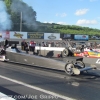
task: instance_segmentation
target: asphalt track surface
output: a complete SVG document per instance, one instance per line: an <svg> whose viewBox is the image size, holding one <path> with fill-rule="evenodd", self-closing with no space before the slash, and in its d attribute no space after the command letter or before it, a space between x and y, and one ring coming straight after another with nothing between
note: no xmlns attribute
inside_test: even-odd
<svg viewBox="0 0 100 100"><path fill-rule="evenodd" d="M100 100L100 71L98 70L92 70L87 73L81 73L81 75L77 76L70 76L66 75L66 73L62 71L59 71L40 68L29 66L22 65L18 64L14 64L5 62L0 62L0 92L1 92L9 96L16 97L17 99L15 100L74 100L72 99L79 100ZM49 98L51 94L54 94L53 98ZM24 98L20 97L22 96L26 97ZM31 87L33 86L34 88Z"/></svg>

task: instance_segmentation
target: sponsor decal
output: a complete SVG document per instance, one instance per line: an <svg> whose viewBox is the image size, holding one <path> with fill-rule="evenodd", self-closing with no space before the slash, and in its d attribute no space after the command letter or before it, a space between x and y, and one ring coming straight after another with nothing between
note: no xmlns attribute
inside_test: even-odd
<svg viewBox="0 0 100 100"><path fill-rule="evenodd" d="M74 56L82 56L83 58L84 54L85 53L78 53L80 54L74 53Z"/></svg>
<svg viewBox="0 0 100 100"><path fill-rule="evenodd" d="M27 62L27 59L24 59L25 62Z"/></svg>
<svg viewBox="0 0 100 100"><path fill-rule="evenodd" d="M23 36L24 35L16 32L15 31L14 36L18 38L22 38Z"/></svg>
<svg viewBox="0 0 100 100"><path fill-rule="evenodd" d="M99 59L95 62L98 64L100 64L100 59Z"/></svg>
<svg viewBox="0 0 100 100"><path fill-rule="evenodd" d="M89 55L90 55L99 56L97 55L99 54L95 53L90 52Z"/></svg>
<svg viewBox="0 0 100 100"><path fill-rule="evenodd" d="M84 35L81 37L86 38L86 36Z"/></svg>
<svg viewBox="0 0 100 100"><path fill-rule="evenodd" d="M53 32L50 36L47 37L50 39L56 39L56 35L55 37Z"/></svg>

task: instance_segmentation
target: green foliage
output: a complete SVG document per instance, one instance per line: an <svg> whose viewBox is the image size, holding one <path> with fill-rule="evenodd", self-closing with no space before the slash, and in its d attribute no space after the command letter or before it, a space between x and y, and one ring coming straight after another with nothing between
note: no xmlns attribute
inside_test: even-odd
<svg viewBox="0 0 100 100"><path fill-rule="evenodd" d="M10 14L11 12L10 8L12 0L4 0L4 2L6 5L8 13Z"/></svg>
<svg viewBox="0 0 100 100"><path fill-rule="evenodd" d="M83 27L74 25L62 25L56 24L52 23L54 24L44 23L40 24L42 23L38 24L41 26L38 28L42 30L40 31L48 32L52 32L56 33L57 32L63 34L61 33L66 34L83 34L94 35L98 35L96 34L100 35L100 30L99 29L95 29L87 27ZM46 30L45 29L46 26L46 29L48 29L48 31ZM43 27L44 25L44 28L41 27Z"/></svg>

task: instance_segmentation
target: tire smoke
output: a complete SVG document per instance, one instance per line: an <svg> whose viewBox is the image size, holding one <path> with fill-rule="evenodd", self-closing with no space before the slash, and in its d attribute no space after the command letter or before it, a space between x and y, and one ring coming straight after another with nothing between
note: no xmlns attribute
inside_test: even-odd
<svg viewBox="0 0 100 100"><path fill-rule="evenodd" d="M12 26L11 16L7 13L7 9L5 4L4 1L0 1L0 31L3 31L10 30Z"/></svg>

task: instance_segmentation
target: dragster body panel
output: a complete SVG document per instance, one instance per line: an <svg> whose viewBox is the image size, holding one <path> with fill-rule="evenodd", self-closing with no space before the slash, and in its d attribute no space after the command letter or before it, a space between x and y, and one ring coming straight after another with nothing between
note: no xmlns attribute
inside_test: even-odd
<svg viewBox="0 0 100 100"><path fill-rule="evenodd" d="M65 66L66 63L63 61L56 60L48 58L38 56L34 55L26 54L22 53L18 53L12 52L7 51L6 54L6 58L7 56L6 60L7 58L9 62L10 61L24 64L38 66L48 68L56 69L60 70L64 70Z"/></svg>

